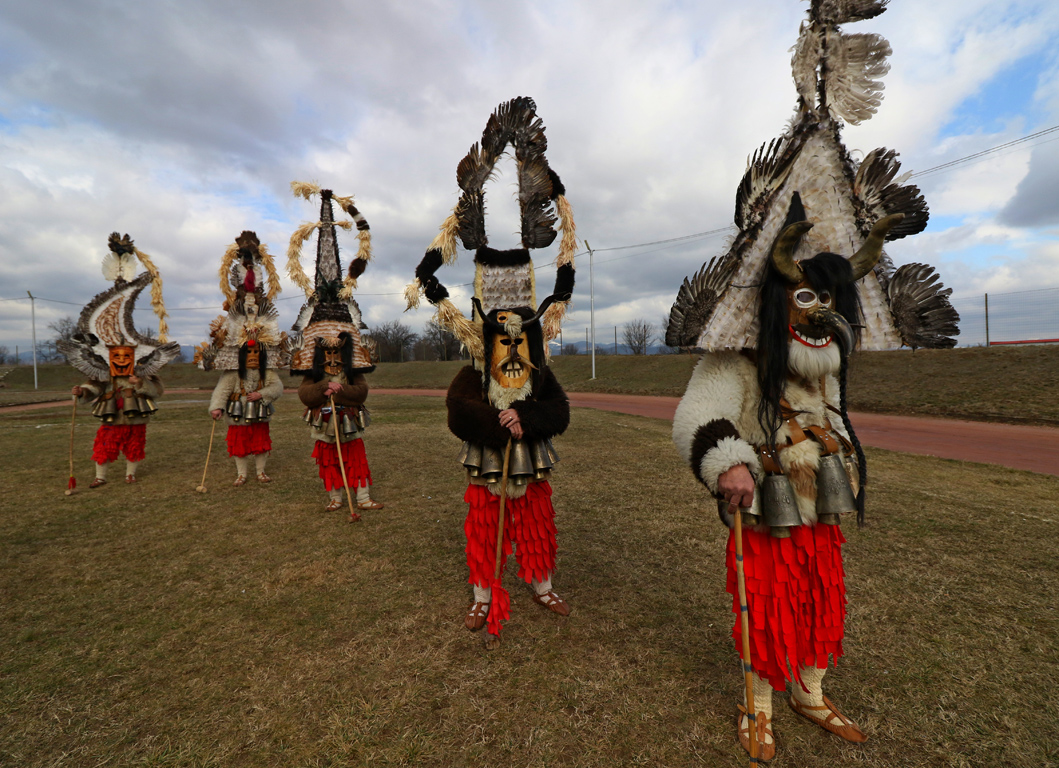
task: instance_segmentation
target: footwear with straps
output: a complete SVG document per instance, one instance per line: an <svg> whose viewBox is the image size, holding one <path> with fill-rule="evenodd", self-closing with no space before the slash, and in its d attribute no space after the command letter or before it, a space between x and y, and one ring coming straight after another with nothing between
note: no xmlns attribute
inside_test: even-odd
<svg viewBox="0 0 1059 768"><path fill-rule="evenodd" d="M537 603L547 608L551 611L561 616L569 616L570 610L568 604L564 601L552 590L549 590L542 594L538 594L534 593L533 600Z"/></svg>
<svg viewBox="0 0 1059 768"><path fill-rule="evenodd" d="M772 730L770 718L762 712L755 712L757 740L757 761L768 761L774 758L776 753L775 739ZM739 714L737 718L738 737L741 745L750 754L749 726L750 724L748 710L742 705L738 705Z"/></svg>
<svg viewBox="0 0 1059 768"><path fill-rule="evenodd" d="M357 508L361 510L380 510L386 508L383 504L369 498L367 501L357 502Z"/></svg>
<svg viewBox="0 0 1059 768"><path fill-rule="evenodd" d="M332 512L340 510L344 507L343 503L341 499L334 499L329 502L324 511L327 512Z"/></svg>
<svg viewBox="0 0 1059 768"><path fill-rule="evenodd" d="M125 475L125 484L133 484L137 483L136 475Z"/></svg>
<svg viewBox="0 0 1059 768"><path fill-rule="evenodd" d="M103 478L96 477L89 483L88 488L97 488L102 486L106 484L107 480Z"/></svg>
<svg viewBox="0 0 1059 768"><path fill-rule="evenodd" d="M240 487L246 483L246 477L240 474L233 483L233 487Z"/></svg>
<svg viewBox="0 0 1059 768"><path fill-rule="evenodd" d="M262 483L267 483L271 482L271 478L263 472L262 472L257 475L257 480Z"/></svg>
<svg viewBox="0 0 1059 768"><path fill-rule="evenodd" d="M862 743L867 741L867 737L855 723L840 713L825 695L823 698L824 706L812 706L801 703L792 693L789 699L789 705L792 710L812 721L821 727L847 741L855 743Z"/></svg>
<svg viewBox="0 0 1059 768"><path fill-rule="evenodd" d="M465 625L467 629L473 632L477 632L485 626L488 614L490 603L486 602L475 601L470 607L465 617Z"/></svg>

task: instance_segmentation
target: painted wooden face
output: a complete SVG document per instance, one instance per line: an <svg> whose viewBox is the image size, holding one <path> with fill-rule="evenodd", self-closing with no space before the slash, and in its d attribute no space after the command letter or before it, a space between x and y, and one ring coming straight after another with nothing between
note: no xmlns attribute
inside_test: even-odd
<svg viewBox="0 0 1059 768"><path fill-rule="evenodd" d="M834 300L831 291L814 289L807 281L803 280L787 287L790 333L793 338L810 347L824 347L830 344L832 339L832 329L821 325L812 316L815 310L823 309L832 310Z"/></svg>
<svg viewBox="0 0 1059 768"><path fill-rule="evenodd" d="M108 348L109 354L109 364L111 375L115 377L126 377L134 374L135 358L134 348L127 346L115 346Z"/></svg>
<svg viewBox="0 0 1059 768"><path fill-rule="evenodd" d="M502 332L497 332L493 339L492 360L490 375L501 387L518 389L525 385L531 374L531 369L529 344L525 332L515 339ZM497 314L496 322L502 326L515 314L502 311Z"/></svg>
<svg viewBox="0 0 1059 768"><path fill-rule="evenodd" d="M340 349L326 349L324 353L324 370L327 375L334 376L340 375L343 369L342 362L342 355Z"/></svg>
<svg viewBox="0 0 1059 768"><path fill-rule="evenodd" d="M248 370L257 370L260 366L260 349L256 344L252 346L248 345L246 356L246 366Z"/></svg>

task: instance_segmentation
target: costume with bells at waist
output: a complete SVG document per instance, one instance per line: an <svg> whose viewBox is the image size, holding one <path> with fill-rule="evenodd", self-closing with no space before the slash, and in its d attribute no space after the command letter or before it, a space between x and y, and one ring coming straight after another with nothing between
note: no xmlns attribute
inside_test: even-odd
<svg viewBox="0 0 1059 768"><path fill-rule="evenodd" d="M901 345L950 347L958 318L930 267L910 264L895 271L881 249L884 242L922 231L929 213L917 187L893 182L899 166L893 151L875 150L856 165L840 141L838 116L854 123L871 116L879 102L861 103L850 90L878 95L877 70L855 71L871 58L853 54L869 48L880 61L890 52L885 40L875 35L843 36L836 25L881 14L884 2L813 4L793 56L800 101L790 132L756 152L738 191L736 209L737 234L730 251L684 282L670 315L666 344L704 350L674 417L673 441L695 475L717 499L722 518L731 528L733 506L744 509L743 560L749 616L750 660L759 760L774 756L772 693L792 681L790 708L847 741L862 742L867 736L823 695L822 680L830 659L842 656L846 605L840 516L856 509L862 521L866 466L846 412L845 385L847 359L857 342L864 349L892 349ZM737 619L732 634L742 655L734 532L727 552L727 587ZM750 750L750 723L742 706L737 731L742 745ZM823 65L841 56L848 69Z"/></svg>
<svg viewBox="0 0 1059 768"><path fill-rule="evenodd" d="M209 406L210 416L216 420L224 417L228 427L226 437L228 455L234 459L237 475L233 485L242 486L249 476L249 458L254 457L256 479L263 483L272 482L265 470L272 447L269 423L274 410L273 404L283 395L283 383L276 371L286 364L286 334L279 331L274 300L281 290L272 257L253 231L243 231L225 251L220 270L220 287L225 297L224 308L228 313L215 318L210 329L210 340L196 347L195 362L204 370L221 370L222 374L213 392Z"/></svg>
<svg viewBox="0 0 1059 768"><path fill-rule="evenodd" d="M436 322L454 334L470 353L474 364L462 369L449 387L447 401L449 429L464 442L459 458L467 473L466 555L474 597L463 623L472 632L489 627L487 648L499 643L500 622L510 617L510 600L499 579L506 559L514 550L521 578L531 585L535 602L564 617L570 608L551 587L558 549L549 477L558 457L550 439L567 429L570 403L547 363L547 343L556 337L574 286L573 251L576 243L573 216L560 179L547 164L544 128L532 99L518 98L500 105L489 119L480 144L475 144L456 170L462 197L417 269L415 282L406 290L409 307L418 306L421 293L438 308ZM483 185L507 146L513 144L518 172L523 248L501 251L490 248L485 234ZM470 321L454 306L434 272L444 263L455 262L457 234L466 248L475 250L474 312ZM537 307L531 249L546 247L555 240L557 218L563 233L557 260L557 277L554 292ZM497 556L498 525L503 525L501 551Z"/></svg>
<svg viewBox="0 0 1059 768"><path fill-rule="evenodd" d="M70 364L89 377L89 381L73 388L71 393L92 406L92 414L102 421L95 438L92 457L95 464L95 478L88 486L95 489L106 483L108 465L123 453L126 459L125 482L135 484L137 467L145 459L146 425L157 408L155 401L165 390L157 374L160 368L180 354L180 344L167 341L166 313L162 297L162 279L150 256L138 250L128 235L120 236L115 231L109 238L109 252L104 258L102 274L115 285L95 296L86 306L79 317L76 331L70 339L57 341L57 346ZM147 286L151 286L152 305L159 320L158 339L136 330L132 314L137 297ZM136 275L137 259L146 267L146 272Z"/></svg>
<svg viewBox="0 0 1059 768"><path fill-rule="evenodd" d="M313 455L329 498L326 511L343 509L342 495L346 486L356 494L356 507L361 510L380 510L384 506L370 497L372 480L362 437L369 420L365 404L369 389L364 375L375 369L361 335L361 312L352 294L371 257L371 238L367 222L354 205L352 197L337 197L329 190L296 181L291 186L295 195L310 199L318 194L321 199L321 221L304 225L292 235L288 255L288 274L305 291L307 299L291 332L291 373L304 377L297 394L306 407L305 418L315 442ZM359 250L343 278L335 227L358 230ZM301 244L318 231L315 282L311 282L299 264ZM352 219L335 222L333 202L337 203ZM359 514L351 511L350 522L360 521Z"/></svg>

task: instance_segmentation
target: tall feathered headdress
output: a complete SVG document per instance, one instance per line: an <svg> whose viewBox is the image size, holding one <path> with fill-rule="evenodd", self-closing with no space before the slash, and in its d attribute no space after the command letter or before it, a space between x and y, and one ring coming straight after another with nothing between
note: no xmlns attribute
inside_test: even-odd
<svg viewBox="0 0 1059 768"><path fill-rule="evenodd" d="M223 308L228 314L218 316L210 325L210 339L196 347L195 362L204 370L216 369L226 371L239 370L239 352L243 345L252 340L255 345L260 344L267 352L267 366L272 369L286 366L286 334L280 331L278 325L278 313L273 303L274 299L282 290L272 256L253 231L244 231L226 248L219 271L220 289L225 298Z"/></svg>
<svg viewBox="0 0 1059 768"><path fill-rule="evenodd" d="M112 287L96 295L81 312L74 335L68 340L57 342L57 347L74 367L93 380L107 380L110 375L107 347L128 346L135 349L135 371L138 376L154 375L163 365L180 355L180 345L167 339L166 313L162 293L162 281L159 271L149 256L136 248L128 234L121 236L115 231L109 238L109 251L104 258L102 266L104 277L114 283ZM159 320L159 333L157 339L136 330L132 313L139 294L149 285L151 289L152 306ZM145 266L146 271L136 276L136 259Z"/></svg>
<svg viewBox="0 0 1059 768"><path fill-rule="evenodd" d="M416 270L416 278L405 290L408 308L419 307L421 294L437 307L437 323L452 332L479 362L483 358L481 320L476 309L470 321L454 306L435 274L442 264L453 264L457 258L457 236L467 250L475 250L474 294L487 314L494 308L537 307L533 262L528 251L549 246L557 238L556 222L562 232L553 302L540 319L545 343L557 337L574 287L574 251L576 247L576 232L572 211L560 178L549 166L545 155L547 144L543 122L537 115L534 100L520 96L499 105L489 118L480 142L473 145L457 167L457 181L462 193L458 203L444 223ZM502 251L489 248L486 234L484 186L508 146L514 149L518 177L522 248Z"/></svg>
<svg viewBox="0 0 1059 768"><path fill-rule="evenodd" d="M303 224L292 234L288 251L287 271L293 282L305 292L306 300L292 329L290 340L292 374L307 374L312 371L316 344L320 341L326 346L338 346L340 334L347 334L353 343L352 370L363 372L374 370L369 353L361 339L361 312L352 294L372 255L370 228L365 218L354 205L353 197L340 197L314 184L291 182L292 194L310 200L318 194L321 200L320 221ZM359 249L344 276L342 269L335 227L351 230L355 226L358 232ZM315 279L311 281L301 265L301 248L314 232L318 233ZM351 218L335 222L333 203L337 203Z"/></svg>
<svg viewBox="0 0 1059 768"><path fill-rule="evenodd" d="M872 117L881 102L882 77L888 70L889 43L879 35L842 33L839 25L872 18L884 12L887 0L813 0L793 53L792 68L798 95L797 111L788 131L753 154L736 195L735 222L738 232L728 253L705 264L695 276L684 281L671 311L666 338L667 345L713 350L755 348L760 310L759 289L771 249L783 227L792 198L798 194L811 227L792 252L796 261L822 252L856 254L869 239L876 222L894 213L905 217L884 234L887 242L923 231L928 219L928 208L917 186L903 183L896 152L882 148L872 151L858 164L850 157L839 135L842 121L857 124ZM886 256L856 284L864 317L860 346L868 350L893 349L903 344L914 347L952 347L959 317L948 301L951 289L942 289L931 266L910 264L895 270Z"/></svg>

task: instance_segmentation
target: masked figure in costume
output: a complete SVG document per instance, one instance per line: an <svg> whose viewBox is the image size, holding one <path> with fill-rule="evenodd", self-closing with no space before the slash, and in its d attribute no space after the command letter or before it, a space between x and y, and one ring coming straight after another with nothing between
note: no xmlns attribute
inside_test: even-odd
<svg viewBox="0 0 1059 768"><path fill-rule="evenodd" d="M214 390L209 407L211 417L216 420L224 416L228 427L226 439L229 456L234 458L237 474L234 486L244 485L249 475L250 456L254 458L256 479L264 484L271 481L265 470L272 447L269 424L274 409L273 404L283 394L283 384L276 370L285 365L286 334L279 331L273 301L281 289L271 256L253 231L245 231L226 250L220 270L221 289L225 297L224 307L228 314L217 317L211 325L209 342L205 342L196 349L195 362L204 370L221 370L222 374Z"/></svg>
<svg viewBox="0 0 1059 768"><path fill-rule="evenodd" d="M320 222L305 224L292 235L288 255L288 275L306 292L306 300L291 333L291 374L304 376L298 395L307 410L304 417L309 424L315 445L313 453L328 496L327 512L344 508L343 466L348 488L356 494L356 507L361 510L379 510L384 506L370 497L372 480L362 437L369 420L364 404L369 390L364 375L374 370L368 351L361 339L361 312L352 294L372 255L369 225L354 205L352 197L337 197L329 190L295 181L292 186L295 195L309 199L319 194L321 201ZM343 278L335 227L347 229L358 229L359 250ZM300 266L301 244L318 231L315 281L311 282ZM339 222L334 220L333 203L337 203L352 219ZM352 511L350 522L360 521L360 515Z"/></svg>
<svg viewBox="0 0 1059 768"><path fill-rule="evenodd" d="M462 197L417 269L415 282L405 291L410 306L417 306L421 292L438 309L436 322L453 333L470 352L474 364L463 368L450 385L447 398L449 429L465 443L459 458L467 473L466 554L474 596L464 624L474 632L489 624L488 648L497 645L502 621L510 617L509 599L498 578L496 549L501 495L505 511L500 569L514 546L520 577L531 585L535 602L564 617L570 609L551 586L556 557L556 531L549 476L558 458L550 439L566 430L569 420L569 401L547 363L547 343L556 337L574 286L573 251L576 243L573 216L560 179L547 164L544 128L531 99L518 98L499 106L487 123L480 146L475 144L456 170ZM502 252L489 247L485 231L483 186L509 143L514 147L519 180L523 247ZM457 234L467 249L475 250L474 312L470 321L455 307L435 273L442 264L455 262ZM554 292L537 307L530 249L548 247L556 237L557 218L563 233L557 260L558 271ZM505 453L507 457L507 478L504 484Z"/></svg>
<svg viewBox="0 0 1059 768"><path fill-rule="evenodd" d="M747 593L754 706L760 760L774 757L772 693L791 683L790 708L846 741L865 742L866 735L823 694L822 682L830 660L842 656L846 605L840 517L855 510L863 521L866 465L846 411L846 365L853 348L953 347L958 318L931 267L912 263L895 270L883 251L884 242L922 231L929 213L917 187L894 182L899 166L895 152L878 148L856 164L840 141L840 118L853 123L871 117L879 103L879 82L890 47L879 35L843 35L837 25L879 15L885 2L813 3L794 53L793 67L800 97L790 131L756 152L738 190L735 222L739 231L729 252L709 263L680 289L667 329L667 344L704 350L674 417L673 440L694 474L716 498L722 520L731 528L734 506L744 510L744 568ZM734 539L729 536L727 590L733 597L735 646L742 653ZM749 751L750 730L746 707L739 707L738 737Z"/></svg>
<svg viewBox="0 0 1059 768"><path fill-rule="evenodd" d="M105 278L114 282L114 286L98 295L82 310L73 338L56 343L68 362L89 378L88 382L72 388L72 394L91 404L92 414L102 421L95 438L92 457L96 465L96 477L88 486L95 489L107 483L107 466L123 453L126 460L125 483L135 483L137 466L145 458L146 424L157 408L155 401L165 390L157 374L160 368L180 354L180 344L166 340L167 330L160 274L150 258L136 248L127 234L122 237L113 232L109 240L110 251L104 259L103 270ZM152 338L136 330L132 314L137 297L147 285L151 285L152 303L160 324L158 339ZM137 258L146 267L146 272L136 275Z"/></svg>

